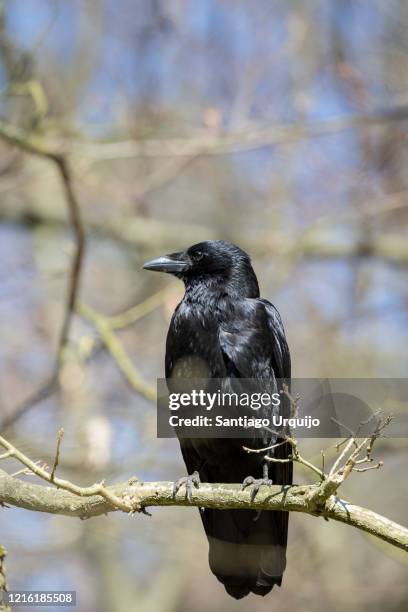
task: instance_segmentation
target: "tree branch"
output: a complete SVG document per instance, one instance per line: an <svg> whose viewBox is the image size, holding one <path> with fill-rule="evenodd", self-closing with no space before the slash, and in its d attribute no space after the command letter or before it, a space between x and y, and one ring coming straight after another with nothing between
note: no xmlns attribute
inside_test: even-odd
<svg viewBox="0 0 408 612"><path fill-rule="evenodd" d="M104 345L114 360L130 386L134 390L151 401L156 401L156 390L145 382L132 362L123 347L114 330L116 325L118 329L128 322L125 314L122 321L119 315L116 321L102 315L87 305L80 303L77 306L77 312L84 318L92 323L98 332ZM133 321L138 316L138 311L128 312L133 317Z"/></svg>
<svg viewBox="0 0 408 612"><path fill-rule="evenodd" d="M9 426L17 420L31 408L51 394L56 386L64 349L68 340L79 288L81 270L85 246L85 235L82 223L79 204L73 188L71 171L68 162L63 155L48 148L37 138L13 126L0 121L0 138L10 145L15 147L24 152L50 161L54 164L60 176L62 186L68 211L70 225L74 234L75 248L71 263L64 318L62 324L57 348L54 368L48 380L0 423L0 430Z"/></svg>
<svg viewBox="0 0 408 612"><path fill-rule="evenodd" d="M257 124L247 129L225 134L210 134L205 130L200 134L182 138L166 138L131 140L118 142L87 143L77 140L57 141L52 145L64 153L95 160L125 159L139 157L189 157L197 155L221 155L239 153L245 151L256 150L263 147L280 145L308 138L317 138L351 129L358 129L374 126L381 126L396 122L408 120L408 106L400 106L367 114L357 115L349 115L328 118L323 120L300 123L284 123L268 125L261 125Z"/></svg>
<svg viewBox="0 0 408 612"><path fill-rule="evenodd" d="M0 460L15 459L25 466L24 474L31 473L57 488L28 484L0 469L0 505L8 504L36 511L86 518L118 510L132 514L136 512L146 512L146 506L169 505L195 506L222 509L286 510L305 513L346 523L376 536L408 552L408 529L365 508L359 507L337 497L336 493L340 485L352 472L355 466L370 462L374 443L388 424L391 416L376 422L372 435L357 444L356 438L350 437L336 462L327 474L306 461L307 466L319 474L320 484L301 486L275 485L260 488L255 497L251 491L244 490L242 484L204 484L187 495L187 491L174 494L174 482L143 483L134 478L123 484L107 487L104 481L83 487L56 476L63 430L58 433L56 453L51 472L48 467L33 461L0 435L0 444L5 450ZM305 464L299 452L296 440L286 436L285 441L291 444L292 452L292 460ZM260 452L271 449L254 450L244 447L247 452Z"/></svg>
<svg viewBox="0 0 408 612"><path fill-rule="evenodd" d="M254 501L250 501L250 492L243 490L240 484L202 484L199 489L194 489L191 501L187 500L184 491L179 491L173 498L173 482L130 483L128 482L105 488L114 496L123 500L130 500L133 506L147 507L152 506L189 506L226 509L284 510L309 514L335 520L356 527L408 552L408 529L368 509L350 503L334 496L330 497L317 512L313 500L319 485L293 486L274 486L261 488ZM94 495L84 498L69 492L48 487L26 483L11 477L0 469L0 502L30 510L83 518L89 518L118 510L110 502L99 495Z"/></svg>
<svg viewBox="0 0 408 612"><path fill-rule="evenodd" d="M408 245L404 235L396 232L390 232L368 236L350 235L346 242L339 238L337 218L333 217L331 226L327 223L301 232L260 230L255 239L241 235L240 242L245 249L257 255L296 257L308 259L348 259L369 257L404 266L408 265ZM176 223L143 217L113 218L108 220L94 216L86 217L86 224L91 232L114 241L134 251L135 246L150 252L153 245L164 250L174 249L179 244L189 244L207 239L209 235L221 237L213 227L182 223ZM16 206L14 202L8 204L5 200L0 211L0 218L23 224L47 224L61 226L66 226L66 220L63 212L58 207L45 211L40 210L31 201L23 202ZM369 202L374 215L376 211L376 206L381 207L385 203L383 198ZM406 190L397 196L401 207L406 206L408 196ZM394 205L397 198L392 195L391 200ZM232 240L238 238L232 234ZM340 217L339 223L344 219Z"/></svg>

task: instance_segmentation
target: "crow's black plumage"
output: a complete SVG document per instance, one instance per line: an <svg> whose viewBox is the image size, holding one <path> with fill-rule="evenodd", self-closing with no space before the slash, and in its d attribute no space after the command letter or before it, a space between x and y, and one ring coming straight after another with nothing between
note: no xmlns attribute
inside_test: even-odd
<svg viewBox="0 0 408 612"><path fill-rule="evenodd" d="M167 338L166 351L166 378L182 377L217 378L250 378L274 381L278 379L290 380L290 356L280 315L271 303L259 297L258 283L248 255L239 248L224 241L207 241L195 245L183 252L175 253L147 262L143 268L171 273L183 280L185 285L185 295L173 314ZM268 593L275 584L280 585L285 567L288 525L288 513L267 511L205 509L200 513L209 544L209 561L211 570L224 585L227 592L235 598L241 598L251 592L261 595ZM254 483L258 486L269 476L275 484L292 484L292 463L265 463L261 454L247 454L242 449L242 441L234 439L213 439L180 439L181 450L189 475L198 472L201 482L243 482L249 474L258 480ZM284 444L274 449L275 457L286 458L289 453L288 445ZM268 433L262 444L274 441ZM265 465L269 465L269 474L265 473Z"/></svg>

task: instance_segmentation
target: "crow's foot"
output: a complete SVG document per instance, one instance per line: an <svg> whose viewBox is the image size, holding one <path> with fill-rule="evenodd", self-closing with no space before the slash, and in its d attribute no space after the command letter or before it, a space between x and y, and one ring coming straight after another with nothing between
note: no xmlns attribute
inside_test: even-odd
<svg viewBox="0 0 408 612"><path fill-rule="evenodd" d="M251 476L247 476L244 480L242 484L242 490L246 489L247 487L252 486L250 497L252 503L254 500L261 486L265 485L270 486L274 484L272 480L267 477L259 478L261 479L256 479Z"/></svg>
<svg viewBox="0 0 408 612"><path fill-rule="evenodd" d="M190 502L192 498L192 494L193 486L198 489L200 485L200 479L198 471L196 471L192 474L181 478L174 482L173 489L173 498L184 484L186 488L186 499Z"/></svg>

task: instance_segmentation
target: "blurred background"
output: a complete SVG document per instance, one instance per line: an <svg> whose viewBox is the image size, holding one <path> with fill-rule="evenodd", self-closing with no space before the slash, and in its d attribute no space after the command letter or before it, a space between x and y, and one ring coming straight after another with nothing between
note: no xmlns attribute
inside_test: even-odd
<svg viewBox="0 0 408 612"><path fill-rule="evenodd" d="M174 480L185 473L177 441L156 439L155 406L151 399L157 377L163 376L165 337L172 311L182 296L182 286L170 278L141 271L142 261L205 239L222 238L236 243L251 254L263 295L279 308L286 327L295 377L406 377L408 362L408 238L408 3L403 0L292 0L171 0L1 0L0 5L0 104L2 124L15 125L48 150L60 151L68 161L86 235L78 305L61 355L58 382L29 410L18 410L50 377L64 314L75 243L60 175L52 161L0 141L0 418L9 421L2 433L33 459L52 462L58 428L65 427L59 474L79 483L120 482L134 475L145 480ZM282 586L266 597L232 601L207 567L207 545L197 511L184 508L152 508L153 517L112 515L86 521L13 509L0 512L0 543L8 549L7 578L11 589L76 589L79 612L168 612L253 609L260 612L273 609L327 611L400 611L408 609L407 556L351 527L291 513L287 568ZM344 485L341 495L399 522L406 521L406 441L385 439L378 442L377 456L386 462L382 470L355 475ZM334 456L333 441L303 440L303 453L313 460L328 445L328 457ZM295 468L295 482L310 482L310 475ZM17 470L16 464L1 462L4 469Z"/></svg>

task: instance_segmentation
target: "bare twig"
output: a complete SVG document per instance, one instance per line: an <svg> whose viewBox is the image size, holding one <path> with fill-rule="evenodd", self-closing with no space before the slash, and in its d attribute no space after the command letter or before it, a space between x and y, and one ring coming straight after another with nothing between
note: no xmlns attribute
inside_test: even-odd
<svg viewBox="0 0 408 612"><path fill-rule="evenodd" d="M291 445L292 449L292 453L290 457L281 459L269 456L270 455L265 454L265 460L272 463L287 463L296 462L303 465L317 474L322 481L326 477L323 471L302 457L299 451L297 440L289 436L285 436L282 441L273 445L259 449L254 449L243 446L243 449L249 453L266 453L270 450L287 443Z"/></svg>
<svg viewBox="0 0 408 612"><path fill-rule="evenodd" d="M133 512L139 509L137 505L124 501L118 497L110 490L105 486L105 482L96 483L88 487L81 487L67 480L58 478L46 469L30 459L23 453L5 439L0 436L0 445L10 451L10 456L16 459L30 470L35 475L44 480L57 486L57 487L81 497L90 497L96 495L100 495L115 508L128 512Z"/></svg>
<svg viewBox="0 0 408 612"><path fill-rule="evenodd" d="M325 470L324 454L321 450L322 464L322 470L302 457L299 450L297 440L289 436L281 436L283 440L266 448L256 449L243 447L247 453L264 453L266 461L274 463L283 463L296 462L306 467L317 474L320 479L320 484L314 492L310 500L318 512L322 508L328 499L335 494L340 486L353 471L360 472L365 472L371 469L380 469L384 464L380 460L376 465L365 467L358 467L373 461L372 456L373 447L375 442L392 420L392 416L387 416L379 419L370 435L361 439L357 437L362 428L380 415L381 411L372 414L369 419L360 423L356 433L349 429L351 436L336 445L337 452L344 447L327 474ZM285 443L291 444L292 454L287 458L276 458L266 453Z"/></svg>
<svg viewBox="0 0 408 612"><path fill-rule="evenodd" d="M11 474L11 476L16 477L22 475L31 475L32 473L31 469L29 468L23 468ZM44 470L48 470L49 467L47 463L41 460L37 460L36 462L35 460L35 464L39 466Z"/></svg>
<svg viewBox="0 0 408 612"><path fill-rule="evenodd" d="M288 384L284 383L282 386L282 390L285 397L289 400L290 404L290 417L295 419L298 415L300 399L300 395L298 393L295 397L290 393Z"/></svg>
<svg viewBox="0 0 408 612"><path fill-rule="evenodd" d="M60 448L64 434L64 432L63 428L60 428L57 435L57 445L56 450L53 467L50 476L51 482L54 482L55 473L58 466L60 453Z"/></svg>

